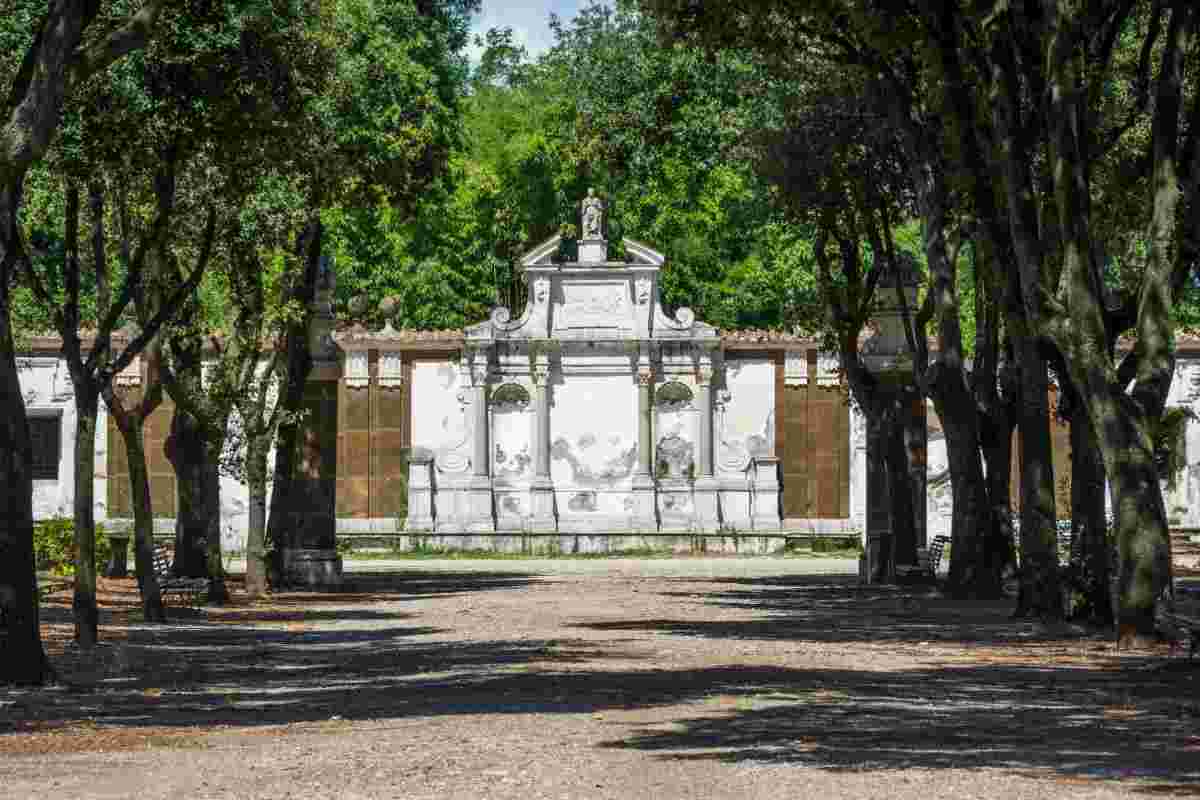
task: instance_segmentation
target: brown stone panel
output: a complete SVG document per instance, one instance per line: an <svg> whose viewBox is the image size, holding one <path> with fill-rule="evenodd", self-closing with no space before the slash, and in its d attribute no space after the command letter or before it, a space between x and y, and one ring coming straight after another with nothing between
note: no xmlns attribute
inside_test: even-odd
<svg viewBox="0 0 1200 800"><path fill-rule="evenodd" d="M370 481L365 475L359 477L350 477L338 480L336 489L337 517L364 518L368 517Z"/></svg>
<svg viewBox="0 0 1200 800"><path fill-rule="evenodd" d="M176 513L175 477L173 467L166 458L164 447L166 437L169 433L174 406L169 399L165 399L144 423L143 434L151 496L152 514L156 517L173 517ZM109 479L106 499L110 515L120 517L132 516L132 500L130 489L128 455L123 438L113 416L110 412L107 416L108 441L107 472ZM140 399L140 390L125 391L126 402L132 404Z"/></svg>
<svg viewBox="0 0 1200 800"><path fill-rule="evenodd" d="M341 381L341 403L339 404L340 420L339 430L368 432L371 426L370 413L370 388L349 388Z"/></svg>
<svg viewBox="0 0 1200 800"><path fill-rule="evenodd" d="M108 512L110 516L123 517L128 517L132 515L130 487L130 480L128 474L114 476L110 474L107 485L107 494Z"/></svg>
<svg viewBox="0 0 1200 800"><path fill-rule="evenodd" d="M173 466L166 457L165 446L175 408L174 403L165 398L145 422L145 447L150 481L153 513L154 517L173 517L176 513L176 478Z"/></svg>
<svg viewBox="0 0 1200 800"><path fill-rule="evenodd" d="M410 449L405 442L404 430L380 430L375 432L376 471L373 473L371 514L376 517L397 516L407 512L407 471Z"/></svg>
<svg viewBox="0 0 1200 800"><path fill-rule="evenodd" d="M338 381L337 387L338 405L335 432L337 443L336 476L336 513L338 517L367 518L370 512L369 477L371 456L370 441L371 409L371 394L373 387L351 388L343 381Z"/></svg>
<svg viewBox="0 0 1200 800"><path fill-rule="evenodd" d="M339 454L338 467L339 477L354 478L366 478L370 475L371 452L371 436L369 431L348 431L341 435L342 443L342 448Z"/></svg>
<svg viewBox="0 0 1200 800"><path fill-rule="evenodd" d="M151 474L149 480L153 517L174 517L176 513L176 483L174 475Z"/></svg>
<svg viewBox="0 0 1200 800"><path fill-rule="evenodd" d="M407 427L407 413L409 386L407 379L402 387L388 388L372 387L376 399L373 403L372 412L372 429L382 428L400 430Z"/></svg>
<svg viewBox="0 0 1200 800"><path fill-rule="evenodd" d="M407 510L407 477L400 475L390 478L373 478L371 482L371 508L373 517L403 517Z"/></svg>
<svg viewBox="0 0 1200 800"><path fill-rule="evenodd" d="M780 442L778 449L782 479L782 508L785 517L812 517L814 512L811 460L812 451L809 432L809 395L811 386L784 386L782 379L783 360L776 359L777 387L777 413Z"/></svg>
<svg viewBox="0 0 1200 800"><path fill-rule="evenodd" d="M109 514L115 516L127 516L131 514L131 505L129 491L129 473L127 452L113 416L110 412L106 417L107 421L107 462L106 466L108 478L106 502Z"/></svg>
<svg viewBox="0 0 1200 800"><path fill-rule="evenodd" d="M809 387L809 440L814 463L810 476L815 500L814 517L826 519L844 518L848 516L849 455L848 448L849 409L841 387Z"/></svg>
<svg viewBox="0 0 1200 800"><path fill-rule="evenodd" d="M781 466L784 517L844 519L849 517L850 487L849 405L843 387L817 387L814 376L807 386L786 387L782 379L783 365L782 354L776 354L776 450ZM809 375L816 376L816 351L808 351Z"/></svg>
<svg viewBox="0 0 1200 800"><path fill-rule="evenodd" d="M371 469L370 512L372 517L403 517L407 511L407 476L411 426L410 421L412 361L406 357L403 364L403 381L399 387L373 387L371 445Z"/></svg>

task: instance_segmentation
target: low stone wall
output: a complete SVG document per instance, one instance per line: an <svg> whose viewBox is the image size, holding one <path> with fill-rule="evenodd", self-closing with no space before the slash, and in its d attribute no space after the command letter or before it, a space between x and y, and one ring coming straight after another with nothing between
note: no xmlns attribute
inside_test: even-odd
<svg viewBox="0 0 1200 800"><path fill-rule="evenodd" d="M657 534L604 533L570 534L499 533L493 534L465 533L397 534L339 534L339 542L353 549L381 548L401 552L475 551L531 555L569 555L643 553L768 555L783 551L788 546L788 537L777 535Z"/></svg>

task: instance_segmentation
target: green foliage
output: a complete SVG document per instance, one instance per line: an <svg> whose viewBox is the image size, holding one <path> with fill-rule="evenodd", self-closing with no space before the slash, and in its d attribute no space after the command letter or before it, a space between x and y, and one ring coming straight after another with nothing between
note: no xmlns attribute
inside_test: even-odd
<svg viewBox="0 0 1200 800"><path fill-rule="evenodd" d="M811 548L814 553L820 553L854 551L861 551L862 547L860 538L855 536L819 536L811 539Z"/></svg>
<svg viewBox="0 0 1200 800"><path fill-rule="evenodd" d="M69 517L53 517L34 523L34 550L37 569L51 572L54 576L74 576L75 564L74 520ZM104 532L102 525L96 524L95 562L98 570L106 565L111 555L111 542Z"/></svg>
<svg viewBox="0 0 1200 800"><path fill-rule="evenodd" d="M785 224L771 202L768 188L746 157L744 142L772 111L753 88L761 77L734 53L711 61L685 47L661 46L650 20L622 2L614 9L597 5L583 9L575 20L555 23L556 46L530 64L508 30L491 30L481 42L486 47L463 102L462 142L449 159L447 172L424 193L410 213L398 213L383 202L343 206L326 214L330 244L338 259L338 310L348 315L352 300L362 297L354 317L381 324L380 302L391 297L388 312L397 327L456 328L485 317L490 306L499 303L520 312L527 290L514 268L518 255L556 232L573 238L579 200L591 186L609 203L609 237L614 256L620 257L620 237L631 236L663 249L669 260L661 283L667 307L690 306L705 320L724 327L814 327L820 319L812 277L811 250L804 234Z"/></svg>

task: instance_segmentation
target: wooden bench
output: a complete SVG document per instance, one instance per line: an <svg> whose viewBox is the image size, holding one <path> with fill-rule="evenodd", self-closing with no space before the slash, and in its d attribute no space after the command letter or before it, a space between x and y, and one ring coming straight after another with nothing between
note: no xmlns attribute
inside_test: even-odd
<svg viewBox="0 0 1200 800"><path fill-rule="evenodd" d="M206 578L193 578L177 577L172 574L172 549L164 545L156 545L154 548L153 567L164 605L169 594L176 594L181 600L187 597L189 606L197 606L200 602L200 598L207 593L210 581Z"/></svg>

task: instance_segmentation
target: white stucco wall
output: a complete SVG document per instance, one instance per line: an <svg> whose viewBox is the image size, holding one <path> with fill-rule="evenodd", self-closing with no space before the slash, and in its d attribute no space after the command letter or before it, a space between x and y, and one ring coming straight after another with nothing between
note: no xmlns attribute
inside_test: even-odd
<svg viewBox="0 0 1200 800"><path fill-rule="evenodd" d="M56 417L60 423L58 476L56 480L35 480L33 492L34 516L38 519L71 515L74 499L73 453L76 424L73 389L64 363L56 357L18 358L19 379L29 417Z"/></svg>
<svg viewBox="0 0 1200 800"><path fill-rule="evenodd" d="M718 390L718 401L714 418L714 434L716 442L716 469L718 476L742 475L749 466L750 459L756 455L775 455L775 365L772 359L764 357L726 356L723 391Z"/></svg>

